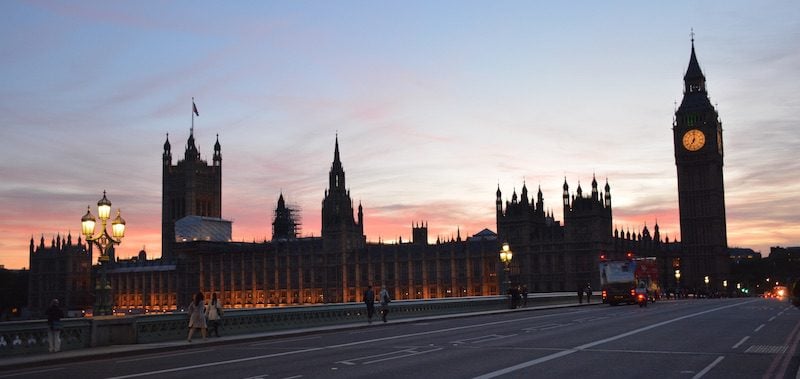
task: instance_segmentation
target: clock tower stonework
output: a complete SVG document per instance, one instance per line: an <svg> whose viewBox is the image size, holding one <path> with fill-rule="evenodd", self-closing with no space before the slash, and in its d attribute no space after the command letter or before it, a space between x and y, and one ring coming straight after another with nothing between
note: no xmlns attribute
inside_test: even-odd
<svg viewBox="0 0 800 379"><path fill-rule="evenodd" d="M681 243L680 261L672 262L673 267L680 270L679 286L686 288L722 290L723 281L729 279L729 259L727 251L727 240L723 172L723 157L722 126L717 112L709 99L705 84L705 78L696 59L693 38L689 65L684 78L684 96L673 121L673 139L677 170Z"/></svg>

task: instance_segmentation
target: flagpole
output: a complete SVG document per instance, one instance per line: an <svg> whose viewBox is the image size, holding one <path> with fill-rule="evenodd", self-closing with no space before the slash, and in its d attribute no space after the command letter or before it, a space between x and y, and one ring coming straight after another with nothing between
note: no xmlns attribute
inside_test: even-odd
<svg viewBox="0 0 800 379"><path fill-rule="evenodd" d="M190 135L194 134L193 133L194 119L195 112L194 114L194 106L195 108L194 101L194 97L192 97L192 109L190 110L191 112L192 119L191 124Z"/></svg>

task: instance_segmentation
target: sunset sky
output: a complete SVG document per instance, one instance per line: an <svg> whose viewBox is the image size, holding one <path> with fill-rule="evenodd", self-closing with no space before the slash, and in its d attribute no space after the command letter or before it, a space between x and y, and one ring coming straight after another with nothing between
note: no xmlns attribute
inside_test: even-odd
<svg viewBox="0 0 800 379"><path fill-rule="evenodd" d="M195 119L195 138L203 158L210 161L216 134L222 146L222 217L232 220L234 241L270 240L272 216L279 193L302 210L302 236L320 235L320 211L337 136L352 199L364 205L365 231L368 241L410 239L412 222L428 222L430 239L471 235L485 228L496 231L494 204L498 184L506 200L525 183L533 194L541 186L546 206L562 221L561 189L565 176L573 193L579 184L588 191L593 176L610 183L615 227L633 231L658 222L662 233L680 240L676 175L671 129L675 105L682 98L683 76L689 61L691 30L712 103L717 104L724 130L728 244L768 253L770 246L800 246L800 162L795 156L800 146L800 4L796 1L549 2L545 1L451 1L129 1L0 1L0 264L8 268L28 267L28 239L80 233L80 218L91 204L93 213L104 189L127 222L128 232L116 255L127 258L145 247L150 258L160 256L161 156L167 132L175 159L182 155L191 124L192 96L201 115Z"/></svg>

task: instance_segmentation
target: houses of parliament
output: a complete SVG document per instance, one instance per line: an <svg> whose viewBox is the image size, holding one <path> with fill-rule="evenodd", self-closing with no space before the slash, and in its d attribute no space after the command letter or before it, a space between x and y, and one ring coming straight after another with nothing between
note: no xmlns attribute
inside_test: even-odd
<svg viewBox="0 0 800 379"><path fill-rule="evenodd" d="M172 147L167 135L162 156L162 257L148 260L144 251L132 259L111 259L106 267L116 310L170 311L184 309L195 292L217 293L226 307L235 308L359 301L366 286L386 284L394 299L422 299L465 296L499 295L503 292L504 268L498 257L501 243L508 243L514 253L509 272L513 285L523 285L533 292L572 291L587 284L599 289L598 261L600 254L623 258L627 252L658 258L663 287L700 287L707 276L718 287L728 276L728 265L722 166L723 151L721 122L705 91L705 78L699 66L692 41L690 60L684 79L684 96L672 125L678 188L682 242L662 237L658 224L635 231L612 228L612 190L607 179L602 185L594 178L585 192L579 183L573 193L566 177L562 186L563 220L559 221L545 204L541 188L532 196L523 182L520 193L504 197L499 185L495 194L496 232L486 229L477 234L429 243L427 222L412 223L412 240L395 243L367 242L364 232L365 219L362 205L353 203L347 184L337 135L334 140L327 187L322 200L320 236L298 237L296 217L281 193L275 207L270 241L248 243L230 241L230 223L222 218L222 148L217 136L210 165L199 153L192 129L186 142L183 157L173 164ZM91 307L90 288L94 288L90 247L80 240L60 236L47 247L43 238L36 245L31 238L29 304L35 310L54 298L62 299L70 309ZM678 269L683 273L679 284L673 274Z"/></svg>

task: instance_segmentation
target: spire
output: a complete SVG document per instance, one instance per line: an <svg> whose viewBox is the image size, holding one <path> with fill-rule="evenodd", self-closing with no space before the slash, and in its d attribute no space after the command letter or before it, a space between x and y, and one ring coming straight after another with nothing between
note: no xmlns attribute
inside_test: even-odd
<svg viewBox="0 0 800 379"><path fill-rule="evenodd" d="M696 56L694 44L694 33L692 29L691 38L691 50L690 61L684 77L685 87L685 92L705 92L705 77L700 67Z"/></svg>
<svg viewBox="0 0 800 379"><path fill-rule="evenodd" d="M335 140L335 145L334 160L334 164L338 162L340 163L340 157L338 143L338 133L336 133Z"/></svg>

